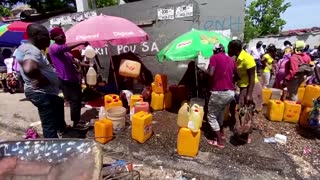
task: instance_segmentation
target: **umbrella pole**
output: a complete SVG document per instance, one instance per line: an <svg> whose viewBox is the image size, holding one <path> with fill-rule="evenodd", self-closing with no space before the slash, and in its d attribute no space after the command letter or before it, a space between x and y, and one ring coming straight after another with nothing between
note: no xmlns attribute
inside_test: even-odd
<svg viewBox="0 0 320 180"><path fill-rule="evenodd" d="M197 70L197 58L195 61L195 74L196 88L196 93L198 99L199 96L198 87L198 83Z"/></svg>
<svg viewBox="0 0 320 180"><path fill-rule="evenodd" d="M111 49L110 51L111 46L109 44L107 48L109 58L110 60L111 65L113 72L114 78L116 85L117 90L119 90L117 79L115 70L112 57L111 54Z"/></svg>

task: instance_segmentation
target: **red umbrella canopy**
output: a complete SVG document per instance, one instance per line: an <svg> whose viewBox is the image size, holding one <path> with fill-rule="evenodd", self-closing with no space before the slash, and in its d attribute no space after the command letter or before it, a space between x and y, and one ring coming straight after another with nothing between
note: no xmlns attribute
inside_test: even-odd
<svg viewBox="0 0 320 180"><path fill-rule="evenodd" d="M29 24L32 24L30 23L20 21L16 21L14 22L9 24L9 26L7 27L9 31L18 32L26 32L26 30Z"/></svg>

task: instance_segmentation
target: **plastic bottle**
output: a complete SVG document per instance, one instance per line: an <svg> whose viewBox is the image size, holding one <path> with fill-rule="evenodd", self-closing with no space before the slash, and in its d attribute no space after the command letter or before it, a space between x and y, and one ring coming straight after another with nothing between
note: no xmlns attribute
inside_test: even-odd
<svg viewBox="0 0 320 180"><path fill-rule="evenodd" d="M96 85L97 81L97 74L94 68L92 67L90 67L86 75L87 84L90 85Z"/></svg>
<svg viewBox="0 0 320 180"><path fill-rule="evenodd" d="M188 127L192 132L198 132L202 125L203 117L203 107L202 109L196 104L194 105L193 105L191 109L189 118Z"/></svg>
<svg viewBox="0 0 320 180"><path fill-rule="evenodd" d="M186 103L184 103L181 107L178 112L177 123L178 126L182 128L187 128L188 126L190 112L190 108L188 104Z"/></svg>
<svg viewBox="0 0 320 180"><path fill-rule="evenodd" d="M96 55L96 53L94 49L89 45L85 48L84 52L85 51L84 53L87 58L91 58L90 59L95 57Z"/></svg>
<svg viewBox="0 0 320 180"><path fill-rule="evenodd" d="M106 117L106 112L105 107L101 106L103 107L100 107L99 114L99 120L107 118Z"/></svg>

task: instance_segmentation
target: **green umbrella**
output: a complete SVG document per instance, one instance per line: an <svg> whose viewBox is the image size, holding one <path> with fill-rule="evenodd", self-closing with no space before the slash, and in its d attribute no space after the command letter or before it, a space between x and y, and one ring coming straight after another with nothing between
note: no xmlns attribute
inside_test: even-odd
<svg viewBox="0 0 320 180"><path fill-rule="evenodd" d="M159 61L162 62L165 60L178 61L192 60L197 59L199 53L201 53L203 57L208 58L212 56L213 52L213 48L215 44L219 43L223 45L227 52L228 43L230 42L230 38L228 38L216 32L207 31L192 29L192 30L180 36L167 45L165 48L160 51L157 55Z"/></svg>

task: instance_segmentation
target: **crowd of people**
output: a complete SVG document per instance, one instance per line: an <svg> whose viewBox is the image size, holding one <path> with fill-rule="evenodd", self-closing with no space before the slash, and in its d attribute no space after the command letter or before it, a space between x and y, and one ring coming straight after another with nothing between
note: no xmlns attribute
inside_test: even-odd
<svg viewBox="0 0 320 180"><path fill-rule="evenodd" d="M274 44L265 45L261 40L255 46L249 49L239 40L233 40L229 43L227 55L222 45L215 46L214 55L211 57L208 72L210 76L209 85L209 89L211 94L208 101L207 118L208 122L213 133L213 138L208 140L209 144L219 148L224 148L224 138L223 127L225 108L230 104L231 119L233 120L233 126L235 133L247 129L247 135L244 139L247 143L251 142L250 132L252 128L251 123L254 115L253 111L260 112L263 106L262 97L262 89L269 87L277 88L283 90L282 100L287 100L298 101L297 95L299 86L304 82L312 84L319 84L319 69L318 60L320 57L319 50L310 51L308 46L302 41L296 41L293 45L288 41L284 41L284 46L279 51ZM244 117L239 121L243 121L240 126L234 126L237 122L235 116L236 112L235 105L231 105L236 102L239 106L239 114L243 113ZM273 85L270 84L273 75L275 75L275 81Z"/></svg>
<svg viewBox="0 0 320 180"><path fill-rule="evenodd" d="M207 119L213 133L213 138L208 140L209 144L220 148L224 148L223 120L225 107L230 106L231 119L235 119L236 104L240 105L239 110L243 115L245 127L241 129L234 128L235 132L246 131L247 135L244 139L247 143L251 142L250 133L252 129L250 124L252 120L253 112L259 112L263 109L262 89L268 87L283 89L285 93L282 98L297 101L298 86L309 77L309 83L320 83L320 69L316 60L319 56L320 50L310 50L303 41L297 41L293 45L288 41L284 41L284 46L279 50L272 44L267 45L259 41L256 46L248 50L240 40L232 40L228 46L228 52L224 52L226 47L220 44L215 45L207 73L209 77L208 88L210 95L207 101ZM66 36L60 27L53 28L50 32L43 26L38 24L30 24L27 29L29 40L18 47L12 55L12 50L6 49L2 51L3 64L0 64L1 77L6 74L6 78L1 78L2 86L8 89L13 86L9 77L16 71L21 77L26 97L37 107L42 124L44 138L58 138L59 133L64 133L68 128L81 129L87 129L87 124L81 120L82 96L81 84L85 83L83 79L89 67L94 67L98 72L98 67L102 69L98 58L86 59L83 52L79 51L80 46L89 47L89 42L72 45L66 45ZM66 124L64 114L64 99L70 104L70 115L74 125L71 127ZM274 85L270 84L273 74L275 78ZM61 90L65 98L57 96ZM50 44L50 39L55 42Z"/></svg>
<svg viewBox="0 0 320 180"><path fill-rule="evenodd" d="M24 88L24 92L26 97L33 105L37 107L42 125L44 138L58 138L60 134L71 128L79 130L83 130L88 128L86 122L81 121L82 95L82 91L81 84L84 79L84 75L90 66L94 67L98 71L96 64L101 66L98 58L86 60L81 54L79 50L71 51L79 46L88 46L88 43L81 43L74 45L66 45L66 38L62 28L58 27L54 28L49 32L44 26L37 24L30 24L27 28L27 33L29 38L27 42L22 43L15 51L13 56L10 49L4 49L2 52L6 66L0 66L1 67L6 67L2 74L5 77L1 79L4 89L10 89L9 76L12 72L13 65L16 61L19 67L16 71L21 77ZM68 126L65 121L64 111L65 99L70 105L70 114L73 126ZM63 91L64 99L59 96L59 91ZM51 39L55 43L50 44Z"/></svg>

